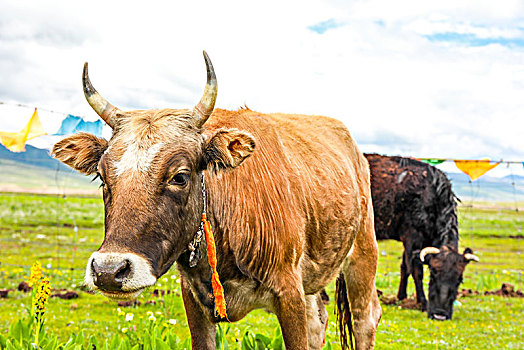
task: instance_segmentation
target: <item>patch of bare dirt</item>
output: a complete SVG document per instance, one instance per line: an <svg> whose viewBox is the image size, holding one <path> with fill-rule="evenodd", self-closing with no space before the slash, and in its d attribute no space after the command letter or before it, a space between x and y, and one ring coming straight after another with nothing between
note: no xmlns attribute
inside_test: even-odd
<svg viewBox="0 0 524 350"><path fill-rule="evenodd" d="M131 300L129 301L119 301L118 304L119 307L125 307L138 306L142 303L140 301L136 300Z"/></svg>
<svg viewBox="0 0 524 350"><path fill-rule="evenodd" d="M409 297L399 301L396 295L390 295L380 294L379 292L379 297L382 304L387 305L392 305L399 306L404 309L420 310L422 311L424 307L420 304L418 304L415 298Z"/></svg>
<svg viewBox="0 0 524 350"><path fill-rule="evenodd" d="M59 292L52 294L51 297L57 297L61 299L67 299L65 300L75 299L79 297L79 295L77 292L73 291L59 291Z"/></svg>
<svg viewBox="0 0 524 350"><path fill-rule="evenodd" d="M482 295L493 295L505 297L522 298L524 297L524 293L519 290L515 290L515 288L512 284L506 283L502 283L501 288L496 290L490 291L481 292L469 289L462 289L458 294L459 297L471 296Z"/></svg>
<svg viewBox="0 0 524 350"><path fill-rule="evenodd" d="M8 297L8 293L13 290L11 289L0 289L0 298L6 298Z"/></svg>
<svg viewBox="0 0 524 350"><path fill-rule="evenodd" d="M31 288L28 283L24 281L25 282L22 282L18 285L17 290L22 292L26 293L31 291Z"/></svg>

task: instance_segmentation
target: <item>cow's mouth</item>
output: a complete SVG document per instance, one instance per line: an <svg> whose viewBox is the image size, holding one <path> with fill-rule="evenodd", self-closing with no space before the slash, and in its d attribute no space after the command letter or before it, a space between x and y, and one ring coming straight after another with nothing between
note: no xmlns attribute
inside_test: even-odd
<svg viewBox="0 0 524 350"><path fill-rule="evenodd" d="M444 315L438 314L432 314L431 317L432 318L436 320L443 321L448 319L448 317Z"/></svg>
<svg viewBox="0 0 524 350"><path fill-rule="evenodd" d="M112 300L132 300L137 298L145 288L154 285L157 279L151 272L152 268L148 260L143 256L133 253L103 252L94 252L89 260L86 268L85 283L91 290L98 291L104 296Z"/></svg>
<svg viewBox="0 0 524 350"><path fill-rule="evenodd" d="M124 301L133 300L137 298L142 292L144 288L140 289L131 291L106 291L99 289L97 290L100 292L106 297L113 300L118 301Z"/></svg>

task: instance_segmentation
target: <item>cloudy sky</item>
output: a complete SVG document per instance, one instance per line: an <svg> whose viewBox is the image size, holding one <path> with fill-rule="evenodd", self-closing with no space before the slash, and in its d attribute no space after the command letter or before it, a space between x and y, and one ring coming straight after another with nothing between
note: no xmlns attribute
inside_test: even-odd
<svg viewBox="0 0 524 350"><path fill-rule="evenodd" d="M187 108L199 101L205 82L205 66L202 56L203 48L209 53L216 70L219 86L217 107L234 109L244 105L261 112L282 112L329 115L344 121L363 151L416 157L483 158L524 161L524 2L515 0L484 1L480 0L447 0L431 1L407 0L237 1L142 1L135 5L133 1L21 1L1 0L0 5L0 102L0 131L16 131L22 128L32 113L31 109L13 106L18 103L81 116L94 121L97 117L84 100L81 83L82 64L89 61L92 84L111 102L122 109ZM50 133L56 132L64 115L40 110L42 125ZM35 139L33 145L44 146L48 139ZM513 173L522 173L522 166L517 166Z"/></svg>

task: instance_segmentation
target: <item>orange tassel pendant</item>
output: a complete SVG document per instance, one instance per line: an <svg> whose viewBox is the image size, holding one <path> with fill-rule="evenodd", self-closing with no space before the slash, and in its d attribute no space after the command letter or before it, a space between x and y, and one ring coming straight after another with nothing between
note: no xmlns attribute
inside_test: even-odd
<svg viewBox="0 0 524 350"><path fill-rule="evenodd" d="M217 265L216 248L214 238L211 227L211 224L207 221L207 217L205 211L202 215L202 221L206 240L207 248L207 252L209 264L212 269L212 286L213 292L215 299L215 313L223 318L227 318L226 308L226 304L223 286L221 284L217 270Z"/></svg>

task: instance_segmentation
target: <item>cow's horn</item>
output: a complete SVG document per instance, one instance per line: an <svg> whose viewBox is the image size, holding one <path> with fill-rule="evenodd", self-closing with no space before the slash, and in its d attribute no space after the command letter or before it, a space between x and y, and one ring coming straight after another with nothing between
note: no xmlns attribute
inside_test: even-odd
<svg viewBox="0 0 524 350"><path fill-rule="evenodd" d="M420 253L420 259L423 263L424 262L425 256L428 254L437 254L441 251L438 248L434 247L425 247Z"/></svg>
<svg viewBox="0 0 524 350"><path fill-rule="evenodd" d="M115 107L100 95L93 86L90 81L88 74L88 65L87 61L84 65L83 76L83 87L85 96L87 100L90 105L99 116L112 128L114 128L116 124L116 113L120 110Z"/></svg>
<svg viewBox="0 0 524 350"><path fill-rule="evenodd" d="M464 253L464 258L469 261L473 260L474 261L479 262L479 258L475 255L470 253L466 253L465 255Z"/></svg>
<svg viewBox="0 0 524 350"><path fill-rule="evenodd" d="M203 51L207 69L207 81L204 93L200 101L194 108L194 121L196 126L201 127L207 120L213 111L216 100L217 94L217 83L216 76L214 71L213 66L209 57L205 51Z"/></svg>

